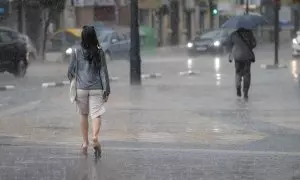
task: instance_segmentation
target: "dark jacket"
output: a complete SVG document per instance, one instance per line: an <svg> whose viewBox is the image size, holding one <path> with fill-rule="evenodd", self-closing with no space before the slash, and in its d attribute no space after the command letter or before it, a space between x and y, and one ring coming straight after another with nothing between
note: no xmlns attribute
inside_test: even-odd
<svg viewBox="0 0 300 180"><path fill-rule="evenodd" d="M108 72L105 58L104 53L102 49L99 49L99 55L100 59L98 59L99 63L97 66L95 63L90 63L86 58L85 54L87 50L86 50L80 47L82 46L76 46L78 47L73 47L73 52L71 56L70 63L68 71L68 76L69 80L71 80L75 77L76 71L77 68L77 89L89 90L93 90L102 89L108 94L110 93L110 85Z"/></svg>
<svg viewBox="0 0 300 180"><path fill-rule="evenodd" d="M232 47L229 59L231 60L240 61L249 61L247 60L253 61L255 60L255 56L253 52L253 50L256 46L256 41L254 36L251 30L243 29L241 28L231 34L229 41L229 45Z"/></svg>

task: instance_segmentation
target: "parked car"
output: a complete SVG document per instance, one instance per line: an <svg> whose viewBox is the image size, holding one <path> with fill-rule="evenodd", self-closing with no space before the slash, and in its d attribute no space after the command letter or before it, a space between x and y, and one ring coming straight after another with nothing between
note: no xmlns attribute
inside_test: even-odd
<svg viewBox="0 0 300 180"><path fill-rule="evenodd" d="M235 29L215 29L217 30L213 30L206 32L199 36L196 36L192 41L187 44L187 50L189 55L200 55L205 53L220 54L226 53L229 52L228 39L231 34L234 30Z"/></svg>
<svg viewBox="0 0 300 180"><path fill-rule="evenodd" d="M104 29L106 30L101 30L101 32L97 32L99 43L100 41L101 46L105 53L106 59L107 61L119 59L127 59L129 58L130 44L130 40L128 36L128 33L114 30L110 29ZM72 52L72 46L70 46L65 52L65 54L64 59L68 59Z"/></svg>
<svg viewBox="0 0 300 180"><path fill-rule="evenodd" d="M300 56L300 31L297 31L296 36L293 40L292 38L292 56L296 57Z"/></svg>
<svg viewBox="0 0 300 180"><path fill-rule="evenodd" d="M9 72L17 77L24 77L26 73L28 65L28 54L26 42L22 36L18 32L8 28L2 27L0 27L0 50L1 48L0 55L0 71L1 73L5 72Z"/></svg>

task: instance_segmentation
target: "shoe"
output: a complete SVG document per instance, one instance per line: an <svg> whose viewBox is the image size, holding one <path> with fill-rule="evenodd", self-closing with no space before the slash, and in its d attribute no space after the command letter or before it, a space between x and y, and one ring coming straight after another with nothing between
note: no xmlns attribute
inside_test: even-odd
<svg viewBox="0 0 300 180"><path fill-rule="evenodd" d="M101 158L102 150L101 151L101 146L97 139L93 139L93 146L94 150L95 160L97 160Z"/></svg>
<svg viewBox="0 0 300 180"><path fill-rule="evenodd" d="M240 97L242 96L241 92L241 88L237 88L237 96Z"/></svg>

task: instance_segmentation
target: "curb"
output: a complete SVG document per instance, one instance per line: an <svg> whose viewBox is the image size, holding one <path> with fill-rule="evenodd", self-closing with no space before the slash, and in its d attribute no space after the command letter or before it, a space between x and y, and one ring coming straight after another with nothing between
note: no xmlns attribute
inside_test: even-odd
<svg viewBox="0 0 300 180"><path fill-rule="evenodd" d="M141 77L143 79L155 79L163 76L162 75L161 73L152 73L150 74L142 74Z"/></svg>
<svg viewBox="0 0 300 180"><path fill-rule="evenodd" d="M60 87L68 85L70 85L70 82L68 81L63 81L61 82L53 82L43 83L42 86L43 88L56 87Z"/></svg>
<svg viewBox="0 0 300 180"><path fill-rule="evenodd" d="M289 66L282 64L277 65L267 64L261 64L261 66L260 67L264 69L275 69L286 68Z"/></svg>
<svg viewBox="0 0 300 180"><path fill-rule="evenodd" d="M117 81L121 78L118 77L110 77L110 81Z"/></svg>
<svg viewBox="0 0 300 180"><path fill-rule="evenodd" d="M182 76L188 76L195 75L199 74L199 72L195 72L191 70L187 71L185 71L179 72L179 75Z"/></svg>
<svg viewBox="0 0 300 180"><path fill-rule="evenodd" d="M6 85L4 86L0 86L0 91L4 91L11 90L15 89L15 86L13 85Z"/></svg>

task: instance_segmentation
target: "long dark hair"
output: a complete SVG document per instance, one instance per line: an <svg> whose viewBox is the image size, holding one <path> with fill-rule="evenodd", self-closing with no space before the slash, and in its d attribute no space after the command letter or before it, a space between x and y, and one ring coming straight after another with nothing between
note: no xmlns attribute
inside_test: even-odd
<svg viewBox="0 0 300 180"><path fill-rule="evenodd" d="M97 37L95 29L93 26L83 26L82 32L81 35L81 44L82 48L86 51L82 51L84 52L84 59L89 61L91 63L95 63L93 64L98 65L99 63L99 48L100 46Z"/></svg>

